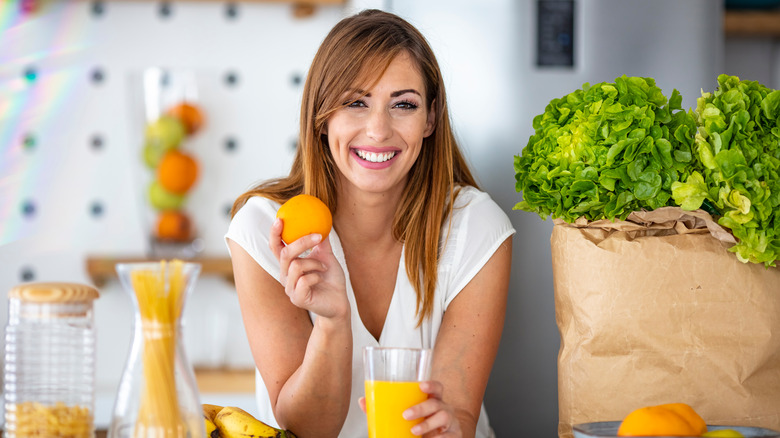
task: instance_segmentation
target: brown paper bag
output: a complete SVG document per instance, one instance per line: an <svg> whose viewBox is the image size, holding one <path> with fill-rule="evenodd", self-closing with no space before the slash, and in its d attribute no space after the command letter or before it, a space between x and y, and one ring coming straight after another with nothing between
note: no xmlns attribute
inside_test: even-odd
<svg viewBox="0 0 780 438"><path fill-rule="evenodd" d="M571 225L557 220L551 238L556 317L561 339L558 362L559 436L569 438L574 424L598 421L621 421L630 411L645 406L671 402L689 403L709 424L743 425L780 429L780 269L739 262L727 249L734 241L733 236L715 223L706 212L684 212L675 206L634 214L625 221L579 222Z"/></svg>

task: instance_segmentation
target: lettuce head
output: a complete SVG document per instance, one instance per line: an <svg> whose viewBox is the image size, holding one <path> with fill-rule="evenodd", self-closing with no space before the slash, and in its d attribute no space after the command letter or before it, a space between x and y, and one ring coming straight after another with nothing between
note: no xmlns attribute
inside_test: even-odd
<svg viewBox="0 0 780 438"><path fill-rule="evenodd" d="M739 242L730 248L742 262L763 263L767 266L773 266L780 255L780 127L780 90L772 90L755 81L741 80L736 76L719 75L718 88L713 92L703 92L697 103L694 115L697 127L691 175L672 184L673 200L683 208L691 210L706 206L713 209L719 224L729 229Z"/></svg>
<svg viewBox="0 0 780 438"><path fill-rule="evenodd" d="M693 141L696 128L692 113L681 110L682 97L676 89L668 100L652 78L628 77L624 75L612 83L584 84L582 88L560 98L553 99L546 107L544 112L533 119L534 133L521 153L514 161L516 189L524 197L514 208L537 213L544 219L550 216L572 222L581 216L589 220L610 219L625 219L632 211L653 209L674 204L671 185L687 179L691 169Z"/></svg>

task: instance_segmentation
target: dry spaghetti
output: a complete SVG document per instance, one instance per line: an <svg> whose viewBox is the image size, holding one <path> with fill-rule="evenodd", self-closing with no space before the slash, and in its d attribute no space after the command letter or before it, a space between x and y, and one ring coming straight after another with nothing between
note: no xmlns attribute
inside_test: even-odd
<svg viewBox="0 0 780 438"><path fill-rule="evenodd" d="M183 262L176 260L169 262L161 261L161 270L136 270L131 273L131 280L138 304L144 341L143 348L143 383L138 418L135 429L135 437L187 437L187 426L180 413L176 387L175 364L178 322L182 310L185 281L183 274Z"/></svg>

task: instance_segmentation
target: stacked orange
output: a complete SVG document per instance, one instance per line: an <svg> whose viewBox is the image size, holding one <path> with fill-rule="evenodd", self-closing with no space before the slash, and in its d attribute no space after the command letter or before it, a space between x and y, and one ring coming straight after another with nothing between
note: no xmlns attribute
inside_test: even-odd
<svg viewBox="0 0 780 438"><path fill-rule="evenodd" d="M147 166L154 173L154 178L149 187L148 195L151 206L158 212L155 228L155 237L162 241L182 242L191 240L193 233L192 222L183 208L188 194L196 183L199 173L199 164L194 155L183 150L182 143L189 137L199 131L204 122L203 112L194 103L182 102L170 108L160 117L146 127L143 157Z"/></svg>

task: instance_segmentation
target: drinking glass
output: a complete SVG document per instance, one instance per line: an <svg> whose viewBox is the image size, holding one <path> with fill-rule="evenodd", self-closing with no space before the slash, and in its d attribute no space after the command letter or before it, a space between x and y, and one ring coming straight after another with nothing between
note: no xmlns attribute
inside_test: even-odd
<svg viewBox="0 0 780 438"><path fill-rule="evenodd" d="M411 428L423 419L405 420L401 414L407 409L426 400L429 396L420 389L419 383L430 379L431 369L432 349L380 347L366 347L363 354L365 375L365 391L369 438L412 438Z"/></svg>

